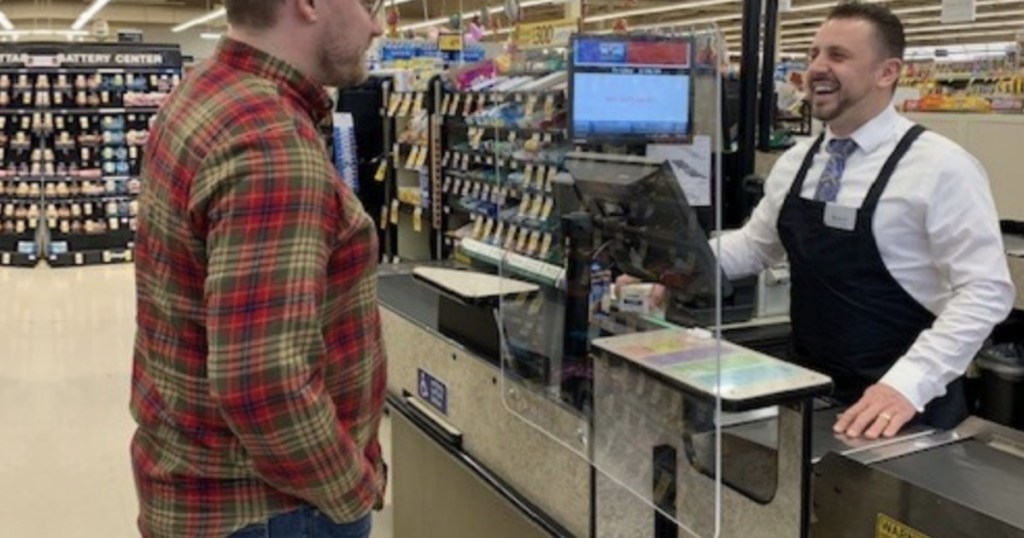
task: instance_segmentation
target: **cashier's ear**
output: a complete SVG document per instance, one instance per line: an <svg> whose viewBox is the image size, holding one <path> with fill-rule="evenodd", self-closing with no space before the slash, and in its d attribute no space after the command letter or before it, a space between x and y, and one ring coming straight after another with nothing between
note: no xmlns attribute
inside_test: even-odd
<svg viewBox="0 0 1024 538"><path fill-rule="evenodd" d="M896 90L900 76L902 72L903 64L902 60L895 58L889 58L882 61L878 73L878 78L877 83L880 88L889 88L893 93Z"/></svg>

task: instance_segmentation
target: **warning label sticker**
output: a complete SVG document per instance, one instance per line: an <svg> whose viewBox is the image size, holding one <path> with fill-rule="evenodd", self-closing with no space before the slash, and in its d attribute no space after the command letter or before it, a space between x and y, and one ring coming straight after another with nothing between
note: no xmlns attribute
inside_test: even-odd
<svg viewBox="0 0 1024 538"><path fill-rule="evenodd" d="M877 518L875 538L930 538L929 536L910 527L884 514L879 513Z"/></svg>

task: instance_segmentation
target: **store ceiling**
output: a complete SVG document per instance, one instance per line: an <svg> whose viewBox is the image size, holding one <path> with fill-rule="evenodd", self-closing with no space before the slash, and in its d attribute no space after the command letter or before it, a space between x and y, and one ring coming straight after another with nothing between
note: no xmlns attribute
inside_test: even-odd
<svg viewBox="0 0 1024 538"><path fill-rule="evenodd" d="M586 31L611 31L618 19L624 19L631 30L643 30L695 20L703 24L715 23L722 28L734 50L739 44L742 0L589 0ZM978 0L977 19L972 25L940 25L941 0L894 0L884 2L897 12L906 22L911 44L932 45L1013 40L1018 31L1024 31L1024 0ZM96 16L116 27L155 25L172 26L199 16L220 7L220 0L114 0ZM400 11L400 26L423 27L423 21L443 19L453 12L476 14L486 7L490 7L492 21L497 24L497 32L487 39L507 38L507 20L502 11L503 0L388 0ZM92 2L81 0L0 0L0 8L17 28L49 27L66 28ZM818 0L792 0L793 10L782 15L783 50L798 52L805 49L815 29L833 2ZM538 21L562 18L564 14L564 0L521 0L528 7L523 10L527 21ZM193 28L193 32L223 30L224 20L222 16L219 20Z"/></svg>

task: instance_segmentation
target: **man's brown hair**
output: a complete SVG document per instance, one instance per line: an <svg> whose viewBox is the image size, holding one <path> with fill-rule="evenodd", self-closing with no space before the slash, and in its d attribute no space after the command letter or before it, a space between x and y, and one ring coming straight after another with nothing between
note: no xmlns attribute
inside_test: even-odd
<svg viewBox="0 0 1024 538"><path fill-rule="evenodd" d="M230 25L257 30L265 30L275 26L279 9L284 4L284 0L224 0L224 4L227 11L227 19Z"/></svg>

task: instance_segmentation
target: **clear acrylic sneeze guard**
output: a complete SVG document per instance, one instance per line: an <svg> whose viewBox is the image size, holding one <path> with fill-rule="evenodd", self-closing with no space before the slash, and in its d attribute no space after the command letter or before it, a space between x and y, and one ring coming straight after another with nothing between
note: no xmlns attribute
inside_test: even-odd
<svg viewBox="0 0 1024 538"><path fill-rule="evenodd" d="M716 27L637 35L575 36L568 53L572 58L568 72L532 77L542 82L504 93L501 117L478 119L492 133L469 150L493 164L496 217L481 226L479 238L505 251L498 271L503 280L536 284L528 293L502 295L499 309L504 405L517 416L592 464L596 471L595 495L602 536L652 536L658 526L678 527L682 536L711 537L720 534L720 429L715 419L721 408L720 329L722 292L728 289L708 239L719 230L721 166L715 163L721 146L721 59L727 57ZM614 279L630 284L611 295Z"/></svg>

